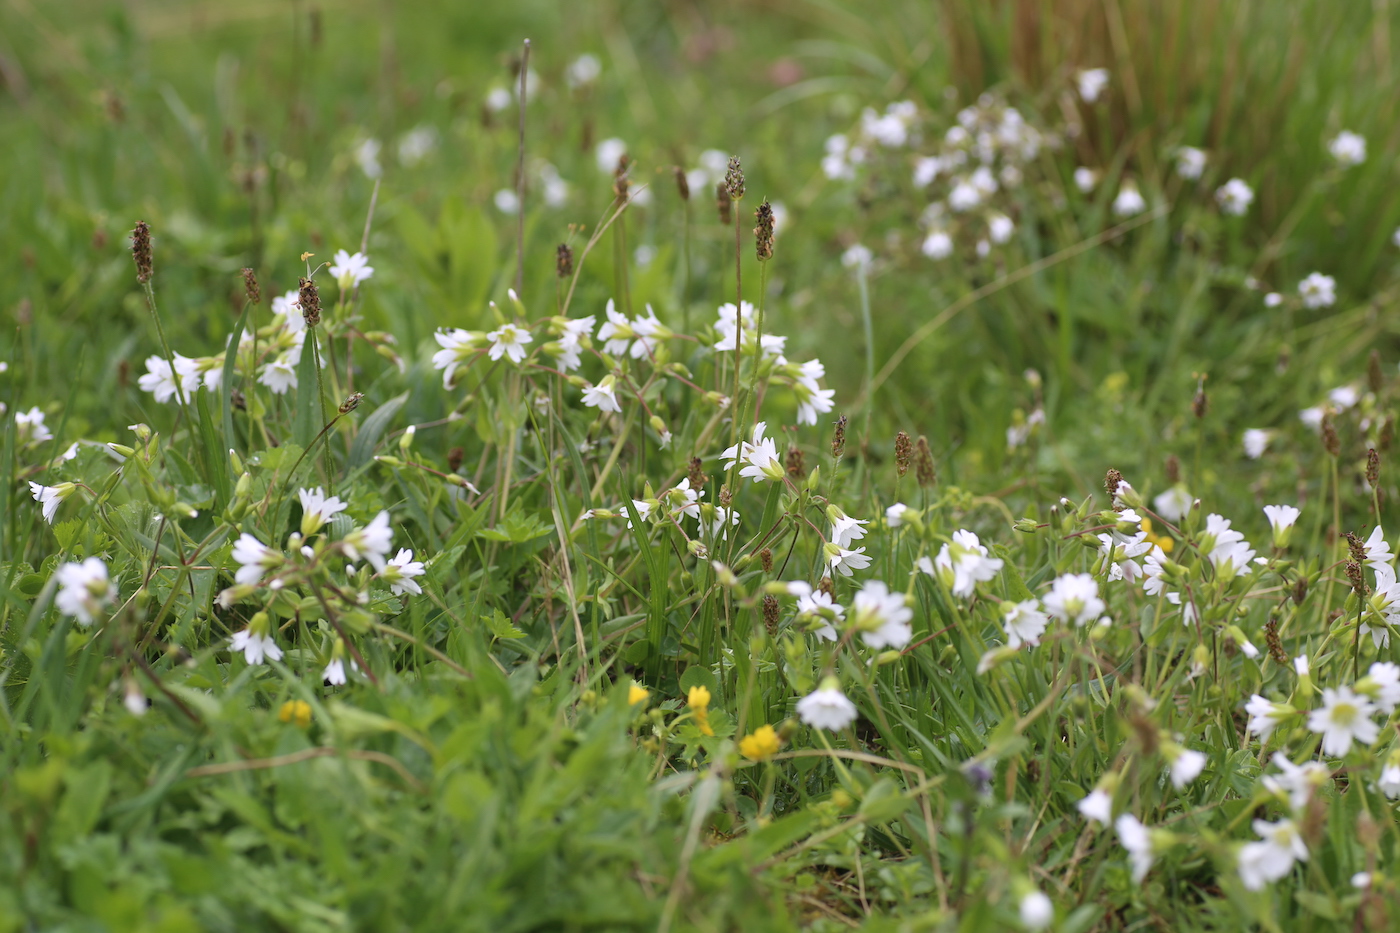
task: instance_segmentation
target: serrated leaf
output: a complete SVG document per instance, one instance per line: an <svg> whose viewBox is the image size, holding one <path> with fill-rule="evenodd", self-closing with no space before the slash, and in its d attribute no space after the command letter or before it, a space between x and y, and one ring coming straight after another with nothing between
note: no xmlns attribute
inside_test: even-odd
<svg viewBox="0 0 1400 933"><path fill-rule="evenodd" d="M490 616L484 614L481 618L491 631L494 637L500 639L517 639L526 637L526 633L512 624L499 609L495 609Z"/></svg>

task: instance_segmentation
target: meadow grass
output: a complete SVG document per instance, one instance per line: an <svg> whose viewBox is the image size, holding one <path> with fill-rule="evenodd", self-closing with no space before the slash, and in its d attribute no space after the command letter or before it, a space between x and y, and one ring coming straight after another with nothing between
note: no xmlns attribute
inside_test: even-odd
<svg viewBox="0 0 1400 933"><path fill-rule="evenodd" d="M1395 14L1386 3L944 3L250 4L11 1L0 10L1 357L0 676L0 930L365 929L1384 929L1395 920L1400 672L1389 636L1400 602L1386 536L1396 398ZM1366 138L1360 163L1328 151L1344 129ZM531 70L520 149L519 65L528 36ZM1216 192L1232 178L1253 197L1236 216ZM770 257L756 208L772 201L778 221ZM1181 172L1181 146L1205 151L1201 173ZM1087 68L1107 69L1101 96L1081 89Z"/></svg>

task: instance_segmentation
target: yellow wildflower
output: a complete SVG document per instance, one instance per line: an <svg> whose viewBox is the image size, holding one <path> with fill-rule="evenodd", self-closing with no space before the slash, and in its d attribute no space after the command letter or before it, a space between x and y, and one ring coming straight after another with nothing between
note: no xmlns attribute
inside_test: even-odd
<svg viewBox="0 0 1400 933"><path fill-rule="evenodd" d="M291 700L286 702L281 706L278 717L281 722L288 723L294 722L299 728L308 728L312 718L312 711L310 705L302 700Z"/></svg>
<svg viewBox="0 0 1400 933"><path fill-rule="evenodd" d="M1146 533L1146 541L1161 548L1164 553L1170 554L1174 548L1174 539L1166 535L1159 535L1153 532L1151 520L1145 517L1141 519L1141 530Z"/></svg>
<svg viewBox="0 0 1400 933"><path fill-rule="evenodd" d="M770 725L763 725L740 741L740 751L746 757L756 761L760 761L770 757L778 752L781 742L774 728Z"/></svg>
<svg viewBox="0 0 1400 933"><path fill-rule="evenodd" d="M644 703L648 700L650 693L648 689L633 681L629 689L628 699L629 705L635 705L639 703Z"/></svg>
<svg viewBox="0 0 1400 933"><path fill-rule="evenodd" d="M688 705L692 709L696 725L703 734L713 736L714 732L708 721L708 709L711 699L711 692L705 686L694 686L689 689L687 699Z"/></svg>

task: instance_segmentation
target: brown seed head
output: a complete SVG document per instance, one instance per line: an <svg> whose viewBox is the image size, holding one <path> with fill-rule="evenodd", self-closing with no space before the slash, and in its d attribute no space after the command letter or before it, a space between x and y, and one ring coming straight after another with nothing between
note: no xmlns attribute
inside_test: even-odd
<svg viewBox="0 0 1400 933"><path fill-rule="evenodd" d="M455 446L448 451L447 458L448 471L452 473L456 473L460 467L464 459L465 453L463 448L459 446Z"/></svg>
<svg viewBox="0 0 1400 933"><path fill-rule="evenodd" d="M732 200L724 183L720 182L716 187L716 203L720 222L726 226L732 224Z"/></svg>
<svg viewBox="0 0 1400 933"><path fill-rule="evenodd" d="M1119 487L1123 480L1122 475L1117 469L1110 469L1106 472L1105 483L1105 488L1111 501L1116 498Z"/></svg>
<svg viewBox="0 0 1400 933"><path fill-rule="evenodd" d="M762 613L765 626L770 637L776 637L777 633L780 614L779 602L773 594L765 594L762 600Z"/></svg>
<svg viewBox="0 0 1400 933"><path fill-rule="evenodd" d="M765 547L758 552L761 567L765 573L772 573L773 567L773 554L771 549Z"/></svg>
<svg viewBox="0 0 1400 933"><path fill-rule="evenodd" d="M709 478L702 468L703 464L701 457L694 457L689 461L688 470L688 476L690 488L698 494L703 489Z"/></svg>
<svg viewBox="0 0 1400 933"><path fill-rule="evenodd" d="M629 193L629 172L631 161L627 155L623 154L619 159L614 172L614 183L613 188L615 196L618 200L625 200Z"/></svg>
<svg viewBox="0 0 1400 933"><path fill-rule="evenodd" d="M1388 452L1394 438L1395 419L1394 416L1388 416L1383 423L1378 440L1378 447L1381 452Z"/></svg>
<svg viewBox="0 0 1400 933"><path fill-rule="evenodd" d="M728 508L732 501L732 492L726 483L721 488L718 499L720 506L724 508Z"/></svg>
<svg viewBox="0 0 1400 933"><path fill-rule="evenodd" d="M685 170L680 166L675 166L673 171L679 195L683 201L689 201L690 197L690 189Z"/></svg>
<svg viewBox="0 0 1400 933"><path fill-rule="evenodd" d="M824 576L821 580L818 587L819 590L829 596L833 594L834 590L833 582L831 576Z"/></svg>
<svg viewBox="0 0 1400 933"><path fill-rule="evenodd" d="M566 243L560 243L556 250L556 271L559 278L567 278L573 275L573 253L571 247Z"/></svg>
<svg viewBox="0 0 1400 933"><path fill-rule="evenodd" d="M1297 580L1293 590L1292 597L1295 605L1300 605L1305 600L1308 593L1308 579L1304 576L1300 576Z"/></svg>
<svg viewBox="0 0 1400 933"><path fill-rule="evenodd" d="M1192 402L1192 409L1197 419L1203 419L1207 413L1209 406L1208 398L1202 381L1198 386L1198 388Z"/></svg>
<svg viewBox="0 0 1400 933"><path fill-rule="evenodd" d="M805 456L801 448L794 444L789 444L786 451L785 466L787 474L791 477L798 479L805 477L807 472L805 466Z"/></svg>
<svg viewBox="0 0 1400 933"><path fill-rule="evenodd" d="M1372 392L1379 395L1384 387L1384 376L1379 351L1373 348L1368 359L1368 385Z"/></svg>
<svg viewBox="0 0 1400 933"><path fill-rule="evenodd" d="M846 436L846 431L848 420L846 415L842 414L835 423L835 428L831 443L831 452L833 457L837 459L841 458L844 452Z"/></svg>
<svg viewBox="0 0 1400 933"><path fill-rule="evenodd" d="M338 409L341 414L346 414L356 409L364 398L364 394L357 392L347 397L340 405Z"/></svg>
<svg viewBox="0 0 1400 933"><path fill-rule="evenodd" d="M899 431L896 436L894 448L897 473L900 478L904 477L908 471L912 457L913 445L911 438L905 431Z"/></svg>
<svg viewBox="0 0 1400 933"><path fill-rule="evenodd" d="M926 436L921 435L915 445L915 465L916 477L919 485L924 488L932 488L936 483L936 473L934 460Z"/></svg>
<svg viewBox="0 0 1400 933"><path fill-rule="evenodd" d="M1321 425L1321 438L1325 451L1334 458L1340 455L1340 439L1332 419L1332 414L1329 410L1324 416Z"/></svg>
<svg viewBox="0 0 1400 933"><path fill-rule="evenodd" d="M1173 454L1168 456L1165 462L1165 472L1168 483L1175 485L1180 482L1180 462L1177 455Z"/></svg>
<svg viewBox="0 0 1400 933"><path fill-rule="evenodd" d="M1350 560L1345 563L1345 572L1352 589L1359 599L1365 599L1366 589L1362 569L1362 564L1354 560Z"/></svg>
<svg viewBox="0 0 1400 933"><path fill-rule="evenodd" d="M1349 554L1352 560L1360 564L1364 564L1366 559L1365 548L1361 540L1355 533L1347 532L1344 536L1348 543Z"/></svg>
<svg viewBox="0 0 1400 933"><path fill-rule="evenodd" d="M321 307L318 289L314 282L308 278L302 277L299 281L299 304L307 327L314 327L320 324L321 317Z"/></svg>
<svg viewBox="0 0 1400 933"><path fill-rule="evenodd" d="M259 304L261 295L258 281L252 268L244 268L241 273L243 278L245 295L246 299L249 304L255 305Z"/></svg>
<svg viewBox="0 0 1400 933"><path fill-rule="evenodd" d="M131 239L131 250L137 271L137 279L140 284L147 284L153 276L153 260L152 245L149 225L144 221L138 221L134 227Z"/></svg>
<svg viewBox="0 0 1400 933"><path fill-rule="evenodd" d="M756 220L756 226L754 230L756 255L758 261L764 262L772 258L773 254L774 232L774 214L770 203L765 199L755 212Z"/></svg>
<svg viewBox="0 0 1400 933"><path fill-rule="evenodd" d="M1366 472L1366 478L1368 483L1372 489L1376 489L1379 483L1380 461L1379 456L1376 450L1373 448L1368 451L1368 456Z"/></svg>
<svg viewBox="0 0 1400 933"><path fill-rule="evenodd" d="M734 201L740 200L745 194L745 180L739 158L736 154L729 159L724 183L730 197Z"/></svg>
<svg viewBox="0 0 1400 933"><path fill-rule="evenodd" d="M1285 667L1289 664L1288 656L1283 647L1278 629L1279 624L1277 618L1271 616L1265 627L1265 639L1268 656L1275 664Z"/></svg>

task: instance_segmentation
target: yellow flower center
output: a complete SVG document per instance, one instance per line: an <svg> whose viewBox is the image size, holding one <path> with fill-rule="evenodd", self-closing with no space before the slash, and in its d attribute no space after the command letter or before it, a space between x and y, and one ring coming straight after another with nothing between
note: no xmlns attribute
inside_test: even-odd
<svg viewBox="0 0 1400 933"><path fill-rule="evenodd" d="M778 752L781 742L773 727L769 725L763 725L740 741L740 751L745 757L757 761L763 760L770 757Z"/></svg>

